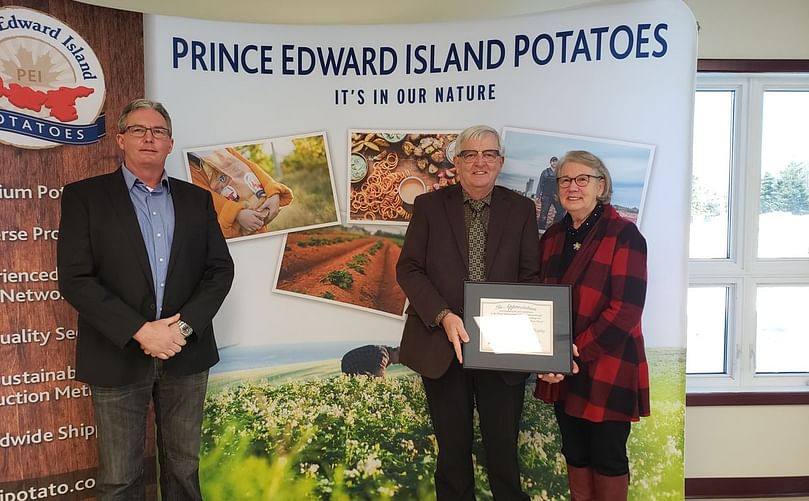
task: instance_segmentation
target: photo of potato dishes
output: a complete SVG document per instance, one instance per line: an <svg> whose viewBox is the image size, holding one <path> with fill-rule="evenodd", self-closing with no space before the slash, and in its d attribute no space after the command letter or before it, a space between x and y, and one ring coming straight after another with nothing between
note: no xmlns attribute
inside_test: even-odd
<svg viewBox="0 0 809 501"><path fill-rule="evenodd" d="M457 172L452 162L455 152L455 140L458 132L417 132L352 130L349 134L350 143L348 164L349 168L349 204L348 216L349 222L406 224L410 219L414 200L418 195L457 184Z"/></svg>
<svg viewBox="0 0 809 501"><path fill-rule="evenodd" d="M312 299L330 302L399 318L403 316L406 300L405 295L396 282L395 266L401 252L405 228L401 226L369 226L354 225L333 227L291 233L287 235L276 276L275 292L292 294Z"/></svg>

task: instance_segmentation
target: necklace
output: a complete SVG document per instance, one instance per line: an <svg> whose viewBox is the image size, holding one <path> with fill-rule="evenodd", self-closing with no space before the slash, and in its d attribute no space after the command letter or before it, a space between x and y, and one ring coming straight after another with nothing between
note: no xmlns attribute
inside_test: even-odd
<svg viewBox="0 0 809 501"><path fill-rule="evenodd" d="M567 238L572 241L572 247L573 251L577 251L581 249L583 240L584 240L592 227L600 216L603 209L603 205L599 203L585 220L578 228L574 228L571 220L567 229Z"/></svg>

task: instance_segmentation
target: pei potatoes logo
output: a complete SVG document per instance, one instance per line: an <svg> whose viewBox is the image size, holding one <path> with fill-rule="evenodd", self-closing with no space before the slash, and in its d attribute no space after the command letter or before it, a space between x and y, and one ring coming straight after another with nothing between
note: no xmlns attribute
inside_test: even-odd
<svg viewBox="0 0 809 501"><path fill-rule="evenodd" d="M89 144L97 142L105 133L104 115L100 114L105 98L104 75L100 64L90 45L77 33L59 20L41 12L19 7L0 8L0 142L24 148L48 148L64 144Z"/></svg>

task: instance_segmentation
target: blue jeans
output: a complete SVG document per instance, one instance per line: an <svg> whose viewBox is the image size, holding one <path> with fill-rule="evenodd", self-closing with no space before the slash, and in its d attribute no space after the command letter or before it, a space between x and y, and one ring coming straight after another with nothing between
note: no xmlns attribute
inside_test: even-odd
<svg viewBox="0 0 809 501"><path fill-rule="evenodd" d="M155 359L153 376L150 380L119 387L91 386L97 429L99 464L95 489L98 501L126 500L143 501L145 497L144 456L147 418L150 401L154 401L158 456L159 460L161 497L165 500L202 500L199 482L199 459L201 426L204 401L207 387L208 371L186 376L172 376L164 374L162 361Z"/></svg>

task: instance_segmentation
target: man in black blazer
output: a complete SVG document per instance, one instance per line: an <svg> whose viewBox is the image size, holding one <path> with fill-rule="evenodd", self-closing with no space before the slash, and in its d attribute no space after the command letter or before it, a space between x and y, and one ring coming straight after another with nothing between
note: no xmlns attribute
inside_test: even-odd
<svg viewBox="0 0 809 501"><path fill-rule="evenodd" d="M61 294L79 312L76 354L76 378L90 384L96 418L99 459L96 490L98 500L144 499L143 457L147 414L150 401L154 401L162 498L174 500L201 499L198 474L201 421L209 368L219 360L211 321L229 291L233 277L233 263L220 229L209 193L184 181L167 177L163 165L173 146L171 119L162 104L139 98L126 106L119 117L117 142L123 154L123 164L117 171L64 186L57 256Z"/></svg>
<svg viewBox="0 0 809 501"><path fill-rule="evenodd" d="M410 302L400 348L400 361L421 374L439 449L435 480L438 501L475 499L472 454L473 430L473 409L477 408L486 456L484 460L492 493L496 500L528 499L521 489L517 449L517 440L527 374L466 369L462 367L461 343L470 340L463 324L463 282L468 279L501 282L536 282L539 274L537 222L534 202L494 183L503 165L503 148L498 133L490 127L476 126L464 130L457 138L455 163L460 184L417 197L397 268L397 279Z"/></svg>

